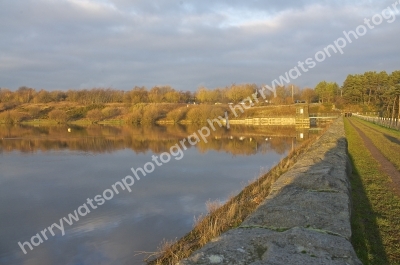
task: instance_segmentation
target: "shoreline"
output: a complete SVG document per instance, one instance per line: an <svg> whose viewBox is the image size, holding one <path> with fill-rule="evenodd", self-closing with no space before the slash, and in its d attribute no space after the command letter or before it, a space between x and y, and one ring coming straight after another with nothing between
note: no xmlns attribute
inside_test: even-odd
<svg viewBox="0 0 400 265"><path fill-rule="evenodd" d="M204 216L200 216L193 229L184 236L175 242L165 242L160 247L158 252L149 254L145 260L148 265L171 264L175 264L181 260L190 256L190 254L202 247L214 238L227 231L238 227L244 220L248 216L253 213L259 204L269 195L272 184L284 173L287 172L308 149L313 143L323 135L323 134L316 135L301 143L291 151L273 167L267 173L263 174L254 181L245 187L235 196L229 199L225 204L221 205L211 202L207 203L208 214ZM324 128L324 132L330 127Z"/></svg>

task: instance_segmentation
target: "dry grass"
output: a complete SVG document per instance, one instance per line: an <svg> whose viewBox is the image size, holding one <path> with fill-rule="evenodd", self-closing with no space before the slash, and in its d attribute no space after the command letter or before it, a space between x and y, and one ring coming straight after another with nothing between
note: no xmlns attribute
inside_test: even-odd
<svg viewBox="0 0 400 265"><path fill-rule="evenodd" d="M189 109L185 106L173 110L167 113L167 114L166 118L174 123L177 123L182 120L185 116L188 110Z"/></svg>
<svg viewBox="0 0 400 265"><path fill-rule="evenodd" d="M175 264L184 258L188 257L191 253L205 245L213 238L217 237L227 230L238 227L256 208L269 194L271 185L297 161L298 157L306 151L316 137L314 137L304 142L290 153L287 157L283 159L267 173L263 175L246 187L237 195L229 199L228 202L221 206L219 202L213 202L209 201L206 203L208 214L204 216L200 216L195 222L193 230L174 243L166 242L160 247L158 252L149 254L146 260L148 264L152 265L169 264Z"/></svg>
<svg viewBox="0 0 400 265"><path fill-rule="evenodd" d="M223 117L224 113L227 109L223 107L211 105L198 105L194 106L191 106L188 110L186 114L186 118L185 121L186 123L201 124L207 123L207 119L213 119L218 117L219 116Z"/></svg>
<svg viewBox="0 0 400 265"><path fill-rule="evenodd" d="M241 119L248 118L269 117L279 117L294 116L296 113L296 106L294 105L281 105L277 106L273 106L255 107L251 107L253 108L246 110L243 114L239 109L235 109L236 114L238 114L238 117L235 117L231 116L232 119L237 118Z"/></svg>
<svg viewBox="0 0 400 265"><path fill-rule="evenodd" d="M0 113L0 124L15 124L20 122L23 120L28 118L28 114L19 112L20 111L12 110L10 111L5 111Z"/></svg>

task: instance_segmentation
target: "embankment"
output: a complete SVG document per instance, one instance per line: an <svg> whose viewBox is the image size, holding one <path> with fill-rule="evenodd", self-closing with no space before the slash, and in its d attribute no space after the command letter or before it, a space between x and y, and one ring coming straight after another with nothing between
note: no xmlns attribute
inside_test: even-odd
<svg viewBox="0 0 400 265"><path fill-rule="evenodd" d="M350 217L351 206L350 187L348 176L351 170L347 153L347 145L342 118L338 118L331 126L324 135L320 137L289 171L285 173L272 185L270 194L248 218L237 228L229 231L216 238L199 250L193 253L190 257L179 262L180 265L210 264L361 264L355 253L350 241L351 234Z"/></svg>

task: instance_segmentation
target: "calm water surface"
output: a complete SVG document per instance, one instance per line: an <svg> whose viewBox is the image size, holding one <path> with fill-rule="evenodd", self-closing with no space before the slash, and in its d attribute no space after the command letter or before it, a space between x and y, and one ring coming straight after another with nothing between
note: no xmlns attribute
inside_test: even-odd
<svg viewBox="0 0 400 265"><path fill-rule="evenodd" d="M209 200L225 201L230 195L238 193L249 181L278 162L296 143L296 132L294 128L267 128L233 127L229 130L221 129L208 136L208 143L201 142L185 151L181 160L172 159L132 185L132 192L122 191L95 209L88 206L87 199L92 199L126 176L132 174L130 167L137 168L152 161L152 155L158 156L199 128L193 127L176 126L134 127L113 127L107 126L71 127L71 133L65 126L49 127L0 127L0 264L72 264L142 264L143 256L135 254L141 251L151 252L156 250L162 240L179 238L192 229L194 217L206 212L205 203ZM47 231L47 241L39 232L55 223L60 224L60 218L66 217L85 203L91 211L69 226L64 220L65 236L55 227L53 236ZM26 246L27 254L23 253L18 243L29 242L37 233L43 242L36 238L36 246L31 250ZM306 137L308 132L302 132Z"/></svg>

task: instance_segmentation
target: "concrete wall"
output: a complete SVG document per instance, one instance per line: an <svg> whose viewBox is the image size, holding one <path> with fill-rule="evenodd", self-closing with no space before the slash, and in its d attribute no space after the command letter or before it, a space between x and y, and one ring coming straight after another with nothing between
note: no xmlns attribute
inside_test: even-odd
<svg viewBox="0 0 400 265"><path fill-rule="evenodd" d="M324 135L320 137L289 171L284 174L273 184L270 195L266 199L237 229L233 229L214 239L187 259L181 261L179 265L210 264L250 264L254 265L267 264L354 264L362 264L357 257L350 242L351 232L350 220L351 200L348 175L351 171L347 153L347 142L345 138L343 119L339 118L335 121Z"/></svg>
<svg viewBox="0 0 400 265"><path fill-rule="evenodd" d="M230 124L234 124L251 125L271 125L288 126L292 126L296 125L295 118L289 117L282 117L280 118L254 118L235 120L229 120Z"/></svg>
<svg viewBox="0 0 400 265"><path fill-rule="evenodd" d="M257 126L261 125L266 126L296 126L305 128L309 128L310 126L310 119L308 118L281 117L279 118L257 118L239 119L229 120L230 124L250 125Z"/></svg>

